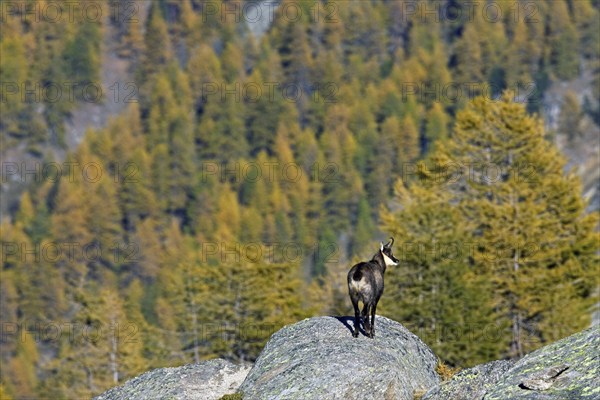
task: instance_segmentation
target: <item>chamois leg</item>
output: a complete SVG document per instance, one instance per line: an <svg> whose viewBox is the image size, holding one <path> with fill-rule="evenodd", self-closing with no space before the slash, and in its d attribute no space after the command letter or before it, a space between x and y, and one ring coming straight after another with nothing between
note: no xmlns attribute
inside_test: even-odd
<svg viewBox="0 0 600 400"><path fill-rule="evenodd" d="M369 313L370 305L369 303L365 303L362 311L362 315L365 328L365 332L368 337L372 337L371 322L370 324Z"/></svg>
<svg viewBox="0 0 600 400"><path fill-rule="evenodd" d="M377 303L376 303L372 306L371 311L371 337L373 338L375 335L375 319Z"/></svg>
<svg viewBox="0 0 600 400"><path fill-rule="evenodd" d="M360 318L359 313L358 299L353 296L351 296L351 300L353 305L355 314L354 323L354 330L352 334L356 339L359 335Z"/></svg>

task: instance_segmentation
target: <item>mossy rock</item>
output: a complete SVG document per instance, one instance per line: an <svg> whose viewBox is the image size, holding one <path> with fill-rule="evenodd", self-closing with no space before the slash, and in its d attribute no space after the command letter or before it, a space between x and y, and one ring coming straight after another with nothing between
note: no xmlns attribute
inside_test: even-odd
<svg viewBox="0 0 600 400"><path fill-rule="evenodd" d="M515 364L486 394L485 400L500 400L523 399L529 400L600 399L600 326L595 326L539 349L527 355Z"/></svg>
<svg viewBox="0 0 600 400"><path fill-rule="evenodd" d="M571 399L584 400L600 399L600 326L595 326L532 352L517 362L497 361L481 365L462 371L446 382L426 393L422 400L517 400L567 400Z"/></svg>

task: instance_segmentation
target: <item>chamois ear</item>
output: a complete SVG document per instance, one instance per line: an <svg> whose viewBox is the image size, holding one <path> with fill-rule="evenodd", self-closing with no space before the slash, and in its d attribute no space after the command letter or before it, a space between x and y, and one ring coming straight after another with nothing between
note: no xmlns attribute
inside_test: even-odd
<svg viewBox="0 0 600 400"><path fill-rule="evenodd" d="M390 238L390 241L384 245L384 248L389 249L391 249L392 244L393 246L393 240L394 242L393 238Z"/></svg>
<svg viewBox="0 0 600 400"><path fill-rule="evenodd" d="M384 246L383 242L380 242L380 251L383 251Z"/></svg>

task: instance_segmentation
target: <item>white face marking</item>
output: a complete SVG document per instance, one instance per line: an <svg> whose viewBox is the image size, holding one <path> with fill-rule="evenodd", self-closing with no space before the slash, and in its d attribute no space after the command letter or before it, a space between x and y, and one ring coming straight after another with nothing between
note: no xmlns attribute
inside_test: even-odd
<svg viewBox="0 0 600 400"><path fill-rule="evenodd" d="M395 266L399 263L395 262L384 253L382 252L381 254L383 255L384 261L387 267L391 266Z"/></svg>

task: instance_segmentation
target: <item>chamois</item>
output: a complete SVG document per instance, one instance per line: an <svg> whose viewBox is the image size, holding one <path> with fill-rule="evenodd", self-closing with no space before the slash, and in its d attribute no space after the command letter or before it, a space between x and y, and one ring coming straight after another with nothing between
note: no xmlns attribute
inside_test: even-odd
<svg viewBox="0 0 600 400"><path fill-rule="evenodd" d="M376 308L384 289L384 274L387 266L396 266L400 261L393 256L391 248L394 241L393 236L385 246L381 241L379 250L369 262L361 262L353 266L349 272L347 278L349 293L354 309L355 315L353 337L358 337L359 333L360 316L359 311L359 301L363 302L362 316L366 335L372 339L374 336L374 328ZM371 318L369 322L369 315Z"/></svg>

